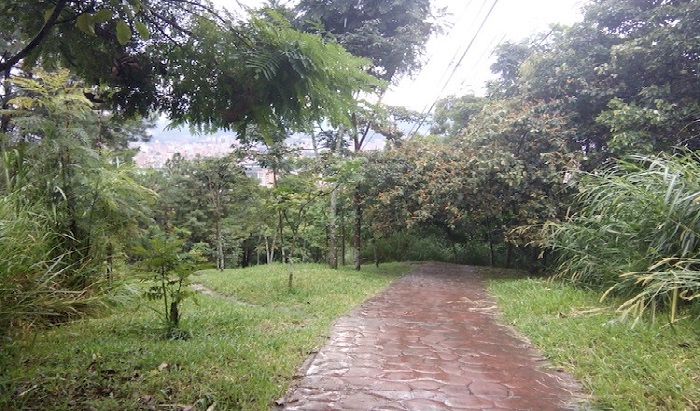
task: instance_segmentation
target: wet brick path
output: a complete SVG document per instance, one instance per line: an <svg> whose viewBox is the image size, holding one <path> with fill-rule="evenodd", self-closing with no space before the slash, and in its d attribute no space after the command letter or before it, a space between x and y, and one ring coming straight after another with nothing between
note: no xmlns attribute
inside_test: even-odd
<svg viewBox="0 0 700 411"><path fill-rule="evenodd" d="M485 291L483 279L474 267L437 263L429 263L418 267L348 315L337 322L327 343L307 364L302 376L279 402L284 410L465 410L470 409L493 410L559 410L576 409L576 382L567 374L546 368L546 363L528 343L516 337L511 328L497 323L495 302Z"/></svg>

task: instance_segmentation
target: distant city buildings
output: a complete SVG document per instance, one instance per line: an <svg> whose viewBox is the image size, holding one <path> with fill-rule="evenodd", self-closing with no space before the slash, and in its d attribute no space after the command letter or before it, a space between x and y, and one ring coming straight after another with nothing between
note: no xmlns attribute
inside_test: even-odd
<svg viewBox="0 0 700 411"><path fill-rule="evenodd" d="M139 148L134 158L136 165L142 168L163 168L167 161L177 154L188 160L197 158L222 157L232 153L239 142L235 134L227 135L194 136L184 130L166 130L166 124L160 124L155 133L153 140L146 142L134 142L130 144L130 148ZM241 164L248 176L257 178L263 186L272 187L274 183L274 178L271 170L260 167L256 161L247 161ZM295 133L288 138L287 143L299 149L302 156L313 156L310 137L302 133ZM373 133L368 140L363 150L381 150L387 140L380 134Z"/></svg>
<svg viewBox="0 0 700 411"><path fill-rule="evenodd" d="M172 158L176 153L187 159L214 157L222 157L231 153L238 140L234 137L217 136L204 138L196 141L164 141L156 140L148 142L136 142L131 144L131 148L139 148L138 152L133 159L140 168L162 168L168 160ZM262 186L272 187L274 182L272 171L262 167L256 161L247 161L241 164L248 176L257 178Z"/></svg>
<svg viewBox="0 0 700 411"><path fill-rule="evenodd" d="M174 155L178 153L187 159L193 159L197 157L222 157L231 153L237 140L234 136L218 136L214 137L208 137L195 141L161 141L157 139L149 142L139 142L131 143L132 148L140 148L134 159L137 165L144 168L160 168L164 166L167 160L171 159Z"/></svg>
<svg viewBox="0 0 700 411"><path fill-rule="evenodd" d="M260 167L259 163L252 161L241 163L243 167L247 176L257 178L261 186L269 187L273 187L274 183L274 177L273 172L269 169Z"/></svg>

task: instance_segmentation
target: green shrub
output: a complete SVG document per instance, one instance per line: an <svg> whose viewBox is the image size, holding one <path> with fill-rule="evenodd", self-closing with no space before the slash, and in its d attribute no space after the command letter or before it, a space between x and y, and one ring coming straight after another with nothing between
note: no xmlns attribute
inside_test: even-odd
<svg viewBox="0 0 700 411"><path fill-rule="evenodd" d="M407 231L396 233L389 237L377 239L366 243L362 256L365 261L374 261L376 251L380 262L395 261L439 261L481 266L490 266L490 251L488 242L477 239L472 239L462 243L453 243L436 233L429 230L424 230L416 232ZM507 263L507 251L508 245L504 243L494 244L495 266L505 267ZM513 247L513 253L511 265L515 267L525 267L517 247Z"/></svg>
<svg viewBox="0 0 700 411"><path fill-rule="evenodd" d="M547 225L547 243L557 251L559 259L559 275L568 277L578 283L607 290L605 294L619 295L626 299L620 308L626 314L640 316L646 312L655 313L660 307L670 311L672 322L680 305L696 304L700 295L700 182L700 158L695 153L682 156L635 157L622 161L597 174L587 176L582 182L578 199L580 211L563 223Z"/></svg>
<svg viewBox="0 0 700 411"><path fill-rule="evenodd" d="M163 304L159 313L166 328L166 337L171 338L184 338L188 334L180 329L181 303L193 294L190 288L190 275L194 270L198 263L206 259L196 249L185 254L182 250L185 241L174 236L155 231L141 238L138 244L134 246L132 251L138 260L136 266L144 270L143 277L148 285L143 294L144 298L151 301L159 301Z"/></svg>

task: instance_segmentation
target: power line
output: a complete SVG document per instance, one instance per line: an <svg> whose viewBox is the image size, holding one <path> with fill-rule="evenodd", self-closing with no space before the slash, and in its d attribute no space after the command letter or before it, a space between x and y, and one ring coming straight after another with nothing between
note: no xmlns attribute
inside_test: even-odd
<svg viewBox="0 0 700 411"><path fill-rule="evenodd" d="M411 132L409 134L409 138L413 137L423 125L429 114L434 108L437 102L447 87L469 51L480 34L493 11L499 0L494 0L494 1L468 45L462 54L459 60L452 70L447 81L443 85L437 96L432 103L427 111L424 110L421 114L421 120L415 129L411 128Z"/></svg>
<svg viewBox="0 0 700 411"><path fill-rule="evenodd" d="M502 45L507 35L506 34L502 34L499 40L498 35L494 36L490 42L487 48L485 48L483 53L479 57L470 68L468 72L470 73L474 72L484 59L489 59L495 54L497 49ZM461 81L459 88L463 87L466 84L467 80L466 78Z"/></svg>
<svg viewBox="0 0 700 411"><path fill-rule="evenodd" d="M449 70L455 63L459 54L461 47L458 47L455 51L450 61L443 72L438 83L441 84L448 74ZM474 0L470 0L467 4L465 8L460 12L459 16L458 21L462 19L462 17L466 15L470 7ZM456 25L452 27L446 37L449 38L452 34L455 29ZM480 13L484 5L487 0L485 0L481 7L477 13Z"/></svg>
<svg viewBox="0 0 700 411"><path fill-rule="evenodd" d="M450 61L444 70L437 83L435 84L443 84L443 82L449 82L450 78L448 74L455 64L460 54L460 51L464 49L460 43L460 46L456 48ZM462 20L463 16L466 16L468 10L473 2L473 0L470 0L462 11L459 15L458 21ZM476 16L479 16L483 10L488 0L484 0L475 15ZM425 104L421 110L421 113L425 113L429 106L429 99ZM456 26L453 26L450 31L446 37L450 38ZM475 17L473 23L476 23L477 18ZM463 51L466 52L466 47Z"/></svg>

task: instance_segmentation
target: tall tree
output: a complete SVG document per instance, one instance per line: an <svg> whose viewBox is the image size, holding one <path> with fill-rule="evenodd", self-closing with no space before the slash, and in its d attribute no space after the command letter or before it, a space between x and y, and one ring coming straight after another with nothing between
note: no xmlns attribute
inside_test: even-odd
<svg viewBox="0 0 700 411"><path fill-rule="evenodd" d="M413 72L421 67L421 57L428 39L437 27L433 19L430 0L405 0L386 2L371 2L360 0L333 0L329 1L309 0L301 0L296 7L301 24L308 30L321 30L331 35L352 54L370 59L373 65L368 69L373 75L386 81L393 81L400 75ZM315 22L322 23L320 27Z"/></svg>
<svg viewBox="0 0 700 411"><path fill-rule="evenodd" d="M155 218L164 231L171 233L177 230L185 231L187 235L185 248L189 249L197 245L211 251L210 255L216 263L216 267L221 270L238 264L238 260L226 261L224 256L234 254L242 242L252 236L256 230L240 220L249 214L249 208L259 206L261 199L254 181L246 176L235 155L216 158L199 158L191 160L184 159L181 155L176 155L173 159L169 160L163 170L155 170L143 178L144 182L160 195L154 209Z"/></svg>
<svg viewBox="0 0 700 411"><path fill-rule="evenodd" d="M584 20L570 28L553 32L552 41L540 51L533 54L522 66L520 76L524 98L546 103L550 110L562 110L569 114L572 128L577 128L576 137L570 141L572 150L583 147L589 154L593 166L609 155L619 156L627 153L647 153L672 150L675 145L695 149L700 147L700 73L697 68L700 63L700 41L697 36L700 26L700 3L690 0L670 1L594 0L586 7Z"/></svg>
<svg viewBox="0 0 700 411"><path fill-rule="evenodd" d="M360 0L334 0L330 1L308 0L301 0L296 8L300 26L310 31L318 31L332 37L352 54L368 58L372 63L367 72L390 83L405 74L409 74L420 68L422 55L428 39L438 28L434 20L430 0L407 0L387 2L368 2ZM345 138L344 133L348 132L355 153L360 153L377 114L371 109L368 113L352 112L352 126L341 129L341 138ZM361 265L360 258L362 218L362 200L360 191L356 190L353 200L355 215L354 234L355 268L359 270ZM379 95L383 94L384 88L378 90Z"/></svg>
<svg viewBox="0 0 700 411"><path fill-rule="evenodd" d="M216 259L217 269L221 270L225 268L224 224L225 220L231 213L236 203L243 203L245 199L250 198L252 181L246 177L243 168L236 163L234 158L228 156L220 158L204 159L193 162L190 177L196 189L197 196L203 200L206 205L205 210L209 211L214 224L214 243L216 251Z"/></svg>
<svg viewBox="0 0 700 411"><path fill-rule="evenodd" d="M466 95L462 96L451 96L441 99L437 102L435 111L431 128L431 133L455 138L462 133L476 115L479 114L488 100L486 98L473 95Z"/></svg>

